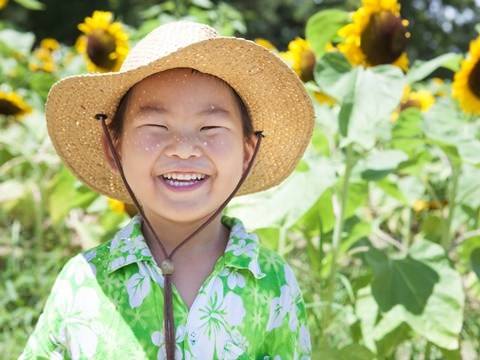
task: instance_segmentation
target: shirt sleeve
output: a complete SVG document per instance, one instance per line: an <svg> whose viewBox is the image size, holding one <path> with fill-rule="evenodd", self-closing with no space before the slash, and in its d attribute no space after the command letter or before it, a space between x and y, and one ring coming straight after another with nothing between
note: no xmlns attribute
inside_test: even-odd
<svg viewBox="0 0 480 360"><path fill-rule="evenodd" d="M61 307L59 304L63 301L64 295L62 290L65 274L69 266L72 262L71 258L63 267L57 276L52 287L43 309L33 331L30 335L28 339L25 347L18 359L20 360L33 359L65 359L66 350L61 340L61 332L63 321Z"/></svg>
<svg viewBox="0 0 480 360"><path fill-rule="evenodd" d="M280 284L280 295L272 299L270 306L269 317L265 341L266 341L268 355L265 359L281 360L290 359L297 359L304 360L311 359L311 345L310 334L307 322L307 316L305 304L302 294L292 270L289 265L285 263L284 268L284 277L285 281Z"/></svg>

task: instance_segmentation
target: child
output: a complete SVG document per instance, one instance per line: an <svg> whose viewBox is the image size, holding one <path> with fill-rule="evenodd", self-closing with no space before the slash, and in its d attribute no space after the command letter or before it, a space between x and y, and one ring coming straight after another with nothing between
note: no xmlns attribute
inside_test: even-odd
<svg viewBox="0 0 480 360"><path fill-rule="evenodd" d="M176 21L159 27L147 35L132 49L119 72L71 76L56 83L50 91L46 105L48 131L56 150L69 169L95 191L136 206L138 213L107 242L71 258L60 271L37 324L20 358L129 359L310 359L311 349L304 302L292 269L281 257L260 245L257 235L247 231L240 219L223 215L221 211L233 196L256 192L277 185L293 171L310 140L314 121L312 104L300 80L279 57L253 42L241 38L220 36L210 26L188 21Z"/></svg>

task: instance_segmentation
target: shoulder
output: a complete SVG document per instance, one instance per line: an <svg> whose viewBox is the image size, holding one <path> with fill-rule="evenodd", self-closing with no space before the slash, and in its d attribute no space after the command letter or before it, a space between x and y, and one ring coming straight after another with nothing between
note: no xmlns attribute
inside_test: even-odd
<svg viewBox="0 0 480 360"><path fill-rule="evenodd" d="M87 263L95 276L102 276L109 272L109 267L111 262L116 256L120 252L124 250L126 240L128 240L139 233L140 229L139 217L137 216L127 220L126 222L122 224L109 240L105 241L94 247L83 251L78 255L81 261Z"/></svg>
<svg viewBox="0 0 480 360"><path fill-rule="evenodd" d="M275 286L276 293L280 292L281 288L286 285L296 293L299 292L299 287L293 270L285 258L273 250L261 244L259 246L258 262L261 270L266 276L262 280L271 286Z"/></svg>

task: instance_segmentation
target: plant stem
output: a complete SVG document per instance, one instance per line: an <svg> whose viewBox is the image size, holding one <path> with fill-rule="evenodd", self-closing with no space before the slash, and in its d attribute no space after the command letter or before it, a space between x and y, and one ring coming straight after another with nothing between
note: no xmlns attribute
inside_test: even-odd
<svg viewBox="0 0 480 360"><path fill-rule="evenodd" d="M335 282L337 271L337 261L343 228L347 201L348 197L349 182L353 166L353 151L352 144L349 144L346 149L346 158L345 171L343 179L342 188L340 194L340 204L339 213L336 218L332 241L332 253L330 271L327 280L325 302L324 328L329 324L332 311L332 307L335 291Z"/></svg>
<svg viewBox="0 0 480 360"><path fill-rule="evenodd" d="M445 226L445 230L442 237L442 245L447 251L449 247L452 240L451 232L451 228L455 210L456 204L456 198L458 186L458 182L459 178L461 172L459 166L452 165L452 179L450 184L450 188L448 194L448 212L446 221Z"/></svg>

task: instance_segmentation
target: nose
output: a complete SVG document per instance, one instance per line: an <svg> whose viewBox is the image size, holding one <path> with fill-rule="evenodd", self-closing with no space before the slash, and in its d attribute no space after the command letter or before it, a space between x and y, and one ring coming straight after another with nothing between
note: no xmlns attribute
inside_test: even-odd
<svg viewBox="0 0 480 360"><path fill-rule="evenodd" d="M165 154L168 156L173 157L175 156L183 159L187 159L191 157L197 157L201 156L201 150L197 142L200 141L193 136L179 135L177 134L172 136L172 138L165 150Z"/></svg>

